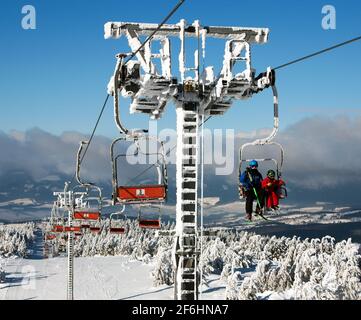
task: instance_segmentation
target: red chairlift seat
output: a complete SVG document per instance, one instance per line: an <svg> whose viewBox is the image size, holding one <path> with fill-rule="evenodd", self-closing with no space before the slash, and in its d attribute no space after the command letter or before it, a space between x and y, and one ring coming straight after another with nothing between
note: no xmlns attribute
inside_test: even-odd
<svg viewBox="0 0 361 320"><path fill-rule="evenodd" d="M100 212L98 211L90 211L88 210L84 211L80 211L80 210L74 212L74 219L77 220L99 220L101 216Z"/></svg>
<svg viewBox="0 0 361 320"><path fill-rule="evenodd" d="M86 224L82 224L81 227L83 229L89 229L90 227L90 225Z"/></svg>
<svg viewBox="0 0 361 320"><path fill-rule="evenodd" d="M121 227L111 227L110 230L109 230L111 234L124 234L125 232L125 228Z"/></svg>
<svg viewBox="0 0 361 320"><path fill-rule="evenodd" d="M123 234L126 232L125 223L126 216L124 213L125 209L125 205L123 205L123 209L119 212L115 212L110 215L109 232L111 234ZM119 218L115 219L114 217L120 217L120 220Z"/></svg>
<svg viewBox="0 0 361 320"><path fill-rule="evenodd" d="M117 190L117 196L120 203L126 203L147 202L160 202L165 201L166 197L166 185L145 185L143 186L119 186Z"/></svg>
<svg viewBox="0 0 361 320"><path fill-rule="evenodd" d="M160 229L161 227L161 223L159 219L149 220L151 219L141 219L143 220L139 220L139 227L145 229Z"/></svg>
<svg viewBox="0 0 361 320"><path fill-rule="evenodd" d="M52 231L53 232L64 232L64 226L58 225L54 225Z"/></svg>
<svg viewBox="0 0 361 320"><path fill-rule="evenodd" d="M100 233L101 232L101 228L99 227L91 227L89 228L92 233Z"/></svg>
<svg viewBox="0 0 361 320"><path fill-rule="evenodd" d="M54 235L50 235L52 234L48 235L44 238L47 240L52 240L56 238L56 236Z"/></svg>
<svg viewBox="0 0 361 320"><path fill-rule="evenodd" d="M81 232L81 228L80 226L76 226L68 227L70 226L65 226L64 228L64 232L74 232L79 233Z"/></svg>
<svg viewBox="0 0 361 320"><path fill-rule="evenodd" d="M75 233L75 236L78 237L82 236L82 233Z"/></svg>

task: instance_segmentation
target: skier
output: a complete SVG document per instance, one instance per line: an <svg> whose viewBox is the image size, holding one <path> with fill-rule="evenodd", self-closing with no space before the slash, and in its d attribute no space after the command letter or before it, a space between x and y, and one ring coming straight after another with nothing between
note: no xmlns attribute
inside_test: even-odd
<svg viewBox="0 0 361 320"><path fill-rule="evenodd" d="M285 185L285 182L281 179L276 179L276 174L274 170L270 170L267 172L267 176L262 182L262 188L264 189L266 198L266 208L268 211L275 210L279 210L279 188L283 185Z"/></svg>
<svg viewBox="0 0 361 320"><path fill-rule="evenodd" d="M253 203L255 200L257 203L256 214L261 214L261 210L263 209L264 205L264 193L262 187L262 182L263 178L261 174L258 170L258 162L255 160L251 160L245 172L241 173L240 178L240 186L241 194L246 200L246 206L245 204L246 212L246 218L250 221L252 221Z"/></svg>

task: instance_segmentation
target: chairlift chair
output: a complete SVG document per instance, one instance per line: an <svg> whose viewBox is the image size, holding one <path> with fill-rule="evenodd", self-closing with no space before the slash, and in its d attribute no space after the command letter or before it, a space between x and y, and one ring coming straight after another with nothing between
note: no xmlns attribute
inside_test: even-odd
<svg viewBox="0 0 361 320"><path fill-rule="evenodd" d="M90 226L89 230L90 230L91 233L96 234L100 234L101 232L101 227L94 226Z"/></svg>
<svg viewBox="0 0 361 320"><path fill-rule="evenodd" d="M50 234L46 234L45 236L45 240L51 241L52 240L56 239L56 235L54 234L48 233Z"/></svg>
<svg viewBox="0 0 361 320"><path fill-rule="evenodd" d="M113 213L110 215L110 219L109 232L112 234L123 234L127 231L126 230L124 222L126 219L126 215L124 214L125 208L125 206L123 206L123 208L121 212L117 212ZM119 216L123 218L120 219L114 219L115 216Z"/></svg>
<svg viewBox="0 0 361 320"><path fill-rule="evenodd" d="M81 184L73 187L74 196L81 195L76 198L75 197L75 201L73 213L73 220L90 221L96 221L100 220L101 216L102 206L102 196L101 189L95 185L89 184Z"/></svg>
<svg viewBox="0 0 361 320"><path fill-rule="evenodd" d="M273 82L272 88L273 94L274 118L274 122L273 129L269 136L265 138L256 140L250 143L246 143L241 147L239 155L240 155L239 166L239 175L243 173L242 165L256 159L257 162L272 162L275 164L276 170L277 179L280 179L282 176L282 171L284 159L284 150L281 144L273 141L279 130L279 115L278 94L276 86L274 84L275 76L276 75L272 74ZM245 149L249 147L256 147L256 146L260 147L269 146L276 146L280 151L280 160L275 159L271 158L255 159L248 159L244 157ZM285 199L287 196L287 189L283 186L278 189L280 199Z"/></svg>
<svg viewBox="0 0 361 320"><path fill-rule="evenodd" d="M239 175L241 175L243 171L243 165L247 165L250 161L255 160L260 163L265 162L273 162L275 166L276 175L277 179L281 179L284 160L284 150L282 146L278 143L274 142L271 142L264 145L260 145L252 143L248 143L242 146L240 152L240 158ZM266 145L271 145L276 146L279 148L280 152L280 160L279 160L272 158L260 158L262 159L256 158L249 159L243 157L244 153L244 151L247 147L254 146L264 146ZM280 186L277 191L280 199L286 199L288 195L288 194L287 190L285 186Z"/></svg>
<svg viewBox="0 0 361 320"><path fill-rule="evenodd" d="M161 208L159 207L153 206L151 205L145 206L140 205L139 207L138 216L138 224L140 228L145 229L160 229L161 227ZM146 207L149 208L153 212L149 213L149 212L146 213L141 209ZM149 218L150 215L154 217L155 218Z"/></svg>
<svg viewBox="0 0 361 320"><path fill-rule="evenodd" d="M101 228L98 225L101 219L102 202L101 199L101 190L97 186L89 185L79 185L74 188L86 188L87 192L84 193L80 192L81 196L78 202L73 211L73 217L74 221L78 222L79 226L78 226L82 232L86 232L88 230L92 233L97 234L101 232ZM95 190L99 196L91 197L89 196L90 192L90 189ZM92 205L92 200L95 205ZM76 195L76 192L73 193Z"/></svg>
<svg viewBox="0 0 361 320"><path fill-rule="evenodd" d="M74 220L91 221L97 221L101 219L102 203L101 189L99 187L92 185L78 185L72 190L83 188L85 189L85 195L83 195L79 205L74 207L73 218ZM95 196L89 196L93 190L96 193Z"/></svg>
<svg viewBox="0 0 361 320"><path fill-rule="evenodd" d="M117 166L119 158L126 157L126 154L121 154L115 155L114 147L121 142L128 142L137 143L137 152L141 152L139 145L139 140L143 140L148 141L153 140L159 143L158 139L151 137L147 134L149 130L130 130L125 127L120 118L119 94L118 90L124 69L123 59L125 55L119 54L117 63L112 80L112 84L115 89L113 93L114 99L114 115L115 123L122 136L112 142L110 153L111 153L112 169L113 177L112 181L113 189L113 205L120 204L129 204L157 202L156 203L165 201L167 194L167 176L164 153L163 147L163 143L160 143L161 147L161 152L157 154L161 156L161 164L156 165L158 173L158 184L150 185L129 185L119 184L118 177L118 170Z"/></svg>
<svg viewBox="0 0 361 320"><path fill-rule="evenodd" d="M77 153L76 174L76 178L79 184L72 189L75 196L77 194L76 190L84 191L82 192L77 191L80 196L74 201L78 200L78 203L75 203L73 215L73 220L79 220L96 221L100 220L101 216L102 206L102 193L99 187L92 183L82 181L80 174L81 156L84 145L90 144L88 141L81 141L80 146Z"/></svg>
<svg viewBox="0 0 361 320"><path fill-rule="evenodd" d="M81 226L65 226L64 228L64 232L69 232L80 233L81 231Z"/></svg>
<svg viewBox="0 0 361 320"><path fill-rule="evenodd" d="M113 141L111 148L111 155L113 174L113 205L120 204L128 204L163 203L167 197L167 170L165 162L163 143L156 138L150 137L151 136L140 135L136 137L128 135L123 135L123 136ZM158 184L146 185L128 185L120 184L118 176L118 160L127 156L126 153L115 155L114 148L118 143L128 141L137 143L137 152L141 153L146 156L153 155L147 152L143 152L139 146L139 140L143 140L148 141L154 140L161 145L160 151L156 153L158 160L154 165L157 170L158 180Z"/></svg>
<svg viewBox="0 0 361 320"><path fill-rule="evenodd" d="M54 225L52 228L52 232L60 233L64 232L64 226L62 225Z"/></svg>

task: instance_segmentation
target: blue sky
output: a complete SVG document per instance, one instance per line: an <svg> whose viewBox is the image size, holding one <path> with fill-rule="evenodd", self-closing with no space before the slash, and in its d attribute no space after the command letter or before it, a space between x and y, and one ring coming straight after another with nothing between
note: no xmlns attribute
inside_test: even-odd
<svg viewBox="0 0 361 320"><path fill-rule="evenodd" d="M113 71L115 62L115 54L129 50L127 40L103 40L103 24L109 21L127 21L159 23L175 4L177 0L132 0L73 0L30 0L26 1L2 0L0 12L0 130L7 132L14 129L22 131L35 127L57 134L67 131L91 132L106 93L106 86ZM175 23L184 18L190 23L197 19L204 25L219 25L265 27L271 28L270 43L253 48L253 64L258 73L264 71L268 65L277 66L304 55L360 35L361 31L361 2L357 0L253 1L187 0L170 22ZM281 70L278 75L278 87L280 94L281 130L306 117L317 115L329 116L346 115L353 117L361 114L360 80L361 66L359 59L361 51L361 41L300 64ZM212 128L232 128L245 131L272 126L272 99L269 90L246 102L239 102L222 118L214 118L207 125ZM28 3L37 9L37 29L24 31L21 27L21 8ZM327 4L335 5L337 12L337 29L326 31L321 27L322 7ZM117 134L112 113L112 103L109 103L97 133L111 137ZM206 64L220 65L224 46L208 43ZM130 127L143 127L147 124L145 116L133 115L124 117ZM160 122L160 128L175 126L175 114L172 106Z"/></svg>

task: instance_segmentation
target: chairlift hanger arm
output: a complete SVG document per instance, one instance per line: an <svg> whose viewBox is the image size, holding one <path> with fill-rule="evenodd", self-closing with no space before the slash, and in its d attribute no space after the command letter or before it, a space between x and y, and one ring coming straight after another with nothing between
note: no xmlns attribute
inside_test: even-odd
<svg viewBox="0 0 361 320"><path fill-rule="evenodd" d="M277 134L279 130L279 103L278 92L275 84L274 84L270 87L272 87L273 96L274 116L273 130L272 131L268 136L262 139L258 139L251 143L254 145L264 145L269 144L273 141Z"/></svg>
<svg viewBox="0 0 361 320"><path fill-rule="evenodd" d="M110 215L110 220L112 220L113 216L122 215L124 215L125 209L125 205L123 205L122 210L119 212L115 212L111 214Z"/></svg>
<svg viewBox="0 0 361 320"><path fill-rule="evenodd" d="M89 141L81 141L80 144L77 154L76 169L76 178L77 182L81 185L94 185L94 184L89 182L87 183L82 181L82 180L80 177L81 158L81 155L83 150L83 146L89 144Z"/></svg>
<svg viewBox="0 0 361 320"><path fill-rule="evenodd" d="M76 194L75 190L81 188L85 188L87 192L81 192L80 194L80 198L83 199L83 197L89 195L90 190L96 190L98 195L95 199L98 201L98 207L99 211L101 211L102 205L102 193L101 188L100 188L94 184L89 182L84 182L80 177L81 156L83 149L84 145L89 145L89 141L81 141L80 144L77 154L76 171L76 180L78 181L79 185L75 186L72 191L74 196L76 196Z"/></svg>
<svg viewBox="0 0 361 320"><path fill-rule="evenodd" d="M120 84L119 82L124 80L123 78L123 74L125 73L122 72L123 66L123 62L124 56L120 55L118 55L117 60L118 58L117 63L115 69L113 79L114 83L113 86L113 92L109 91L107 92L112 94L114 98L114 116L116 124L118 128L118 129L121 133L128 134L129 130L123 126L123 125L120 119L119 104L119 93L118 88L122 86Z"/></svg>

